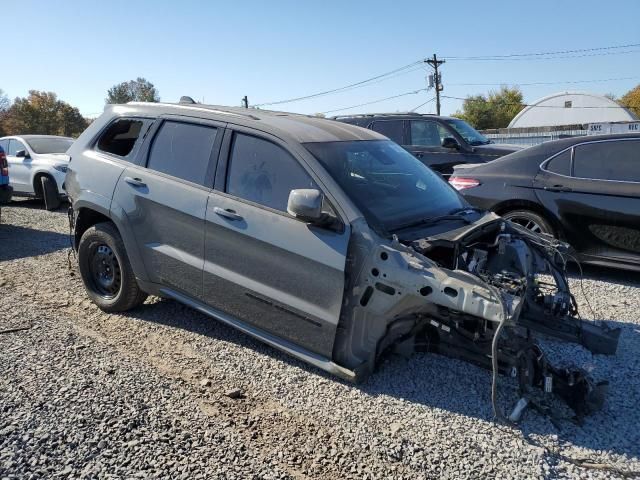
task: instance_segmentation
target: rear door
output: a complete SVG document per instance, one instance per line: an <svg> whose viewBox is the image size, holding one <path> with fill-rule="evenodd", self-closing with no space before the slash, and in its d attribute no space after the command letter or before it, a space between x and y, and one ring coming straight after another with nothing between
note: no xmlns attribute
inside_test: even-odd
<svg viewBox="0 0 640 480"><path fill-rule="evenodd" d="M370 124L368 128L381 134L398 144L403 146L409 144L406 128L406 121L397 119L395 120L376 120Z"/></svg>
<svg viewBox="0 0 640 480"><path fill-rule="evenodd" d="M15 193L35 193L30 180L32 165L32 157L17 157L16 154L18 151L23 150L29 155L27 147L22 141L15 139L9 139L7 152L6 152L9 169L10 184L13 186Z"/></svg>
<svg viewBox="0 0 640 480"><path fill-rule="evenodd" d="M221 162L216 175L216 188L209 196L206 217L204 284L205 301L210 305L264 331L277 335L330 359L344 291L344 273L349 232L348 226L339 232L311 226L289 215L286 210L290 190L300 188L322 188L315 177L296 154L278 139L266 134L235 126L227 136L223 148L225 163Z"/></svg>
<svg viewBox="0 0 640 480"><path fill-rule="evenodd" d="M160 119L143 150L139 164L129 166L122 174L117 184L114 199L127 217L150 281L176 290L198 299L202 299L202 274L204 259L204 221L208 197L211 190L219 148L224 128L223 123L168 116Z"/></svg>
<svg viewBox="0 0 640 480"><path fill-rule="evenodd" d="M640 139L616 139L600 141L585 142L563 152L547 162L535 181L536 191L543 204L560 218L567 235L567 239L577 251L593 260L602 259L623 262L640 263Z"/></svg>

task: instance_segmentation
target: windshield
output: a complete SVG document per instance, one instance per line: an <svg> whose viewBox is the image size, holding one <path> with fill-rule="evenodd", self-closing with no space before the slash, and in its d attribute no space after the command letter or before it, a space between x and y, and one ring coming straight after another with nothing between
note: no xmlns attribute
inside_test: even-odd
<svg viewBox="0 0 640 480"><path fill-rule="evenodd" d="M72 144L73 144L74 140L70 138L58 137L51 138L47 137L37 137L35 138L25 139L35 154L60 154L65 153Z"/></svg>
<svg viewBox="0 0 640 480"><path fill-rule="evenodd" d="M467 206L462 197L439 176L401 147L389 140L370 140L366 141L354 141L310 143L303 144L318 160L367 218L371 226L379 226L390 232L419 221L446 214Z"/></svg>
<svg viewBox="0 0 640 480"><path fill-rule="evenodd" d="M481 145L490 143L490 141L485 137L464 121L459 119L446 119L445 122L454 128L457 133L461 136L471 145Z"/></svg>

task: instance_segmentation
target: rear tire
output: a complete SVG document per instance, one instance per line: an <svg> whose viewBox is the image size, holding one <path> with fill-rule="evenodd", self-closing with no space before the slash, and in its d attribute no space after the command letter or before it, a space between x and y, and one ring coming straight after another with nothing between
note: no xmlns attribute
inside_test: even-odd
<svg viewBox="0 0 640 480"><path fill-rule="evenodd" d="M78 248L78 262L81 275L87 294L98 307L107 312L116 312L129 310L142 304L148 295L139 288L126 253L125 247L119 232L113 224L105 222L96 224L83 233Z"/></svg>
<svg viewBox="0 0 640 480"><path fill-rule="evenodd" d="M51 177L47 176L42 176L40 180L41 180L42 190L42 197L45 205L45 209L49 211L55 210L59 208L61 202L60 201L59 194L56 183Z"/></svg>
<svg viewBox="0 0 640 480"><path fill-rule="evenodd" d="M556 235L553 227L546 219L537 213L529 210L513 210L502 215L503 218L512 221L512 222L520 225L534 233L541 233L550 235L555 237Z"/></svg>

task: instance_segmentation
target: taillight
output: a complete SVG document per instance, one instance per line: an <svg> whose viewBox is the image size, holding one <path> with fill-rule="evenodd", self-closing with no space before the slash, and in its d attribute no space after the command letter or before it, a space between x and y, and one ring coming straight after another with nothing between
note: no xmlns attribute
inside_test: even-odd
<svg viewBox="0 0 640 480"><path fill-rule="evenodd" d="M0 153L0 175L4 176L8 176L9 172L8 171L8 165L6 157L6 155L3 151L1 152Z"/></svg>
<svg viewBox="0 0 640 480"><path fill-rule="evenodd" d="M449 183L457 190L462 190L478 186L480 185L480 181L476 179L472 178L458 177L453 177L453 176L449 178Z"/></svg>

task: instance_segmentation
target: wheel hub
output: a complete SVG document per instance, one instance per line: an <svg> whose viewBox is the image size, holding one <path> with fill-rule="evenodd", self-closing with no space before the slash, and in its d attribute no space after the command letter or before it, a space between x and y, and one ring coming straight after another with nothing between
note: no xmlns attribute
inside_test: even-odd
<svg viewBox="0 0 640 480"><path fill-rule="evenodd" d="M536 222L528 218L520 217L509 217L508 219L512 222L522 226L528 230L535 233L544 233L543 227Z"/></svg>
<svg viewBox="0 0 640 480"><path fill-rule="evenodd" d="M96 291L105 298L111 298L117 295L121 284L121 273L118 260L112 249L108 245L102 244L96 247L91 258L90 265L92 278Z"/></svg>

